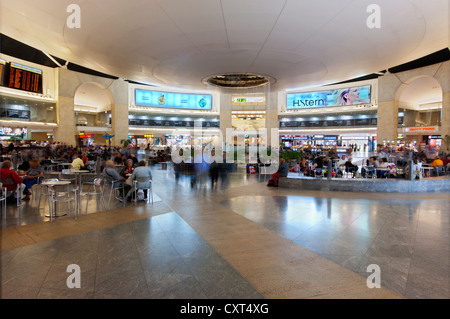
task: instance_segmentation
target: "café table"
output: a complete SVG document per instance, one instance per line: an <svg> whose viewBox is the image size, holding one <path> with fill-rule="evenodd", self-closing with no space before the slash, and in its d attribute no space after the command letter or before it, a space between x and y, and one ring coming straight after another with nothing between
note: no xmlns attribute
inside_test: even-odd
<svg viewBox="0 0 450 319"><path fill-rule="evenodd" d="M62 162L64 163L57 163L58 168L60 166L63 168L61 169L66 169L71 168L69 167L73 164L72 163L68 163Z"/></svg>
<svg viewBox="0 0 450 319"><path fill-rule="evenodd" d="M77 176L77 183L80 188L80 192L81 191L82 179L82 175L90 173L90 171L88 170L79 170L71 169L67 172L70 174L76 174Z"/></svg>
<svg viewBox="0 0 450 319"><path fill-rule="evenodd" d="M50 217L51 222L53 217L61 217L66 215L68 214L58 214L56 210L56 204L55 206L55 210L53 206L54 202L53 197L54 196L53 187L56 186L67 185L71 183L71 181L63 181L57 180L59 181L43 181L40 185L47 186L48 194L51 205L49 205L49 209L50 211L48 215L46 215L46 217Z"/></svg>

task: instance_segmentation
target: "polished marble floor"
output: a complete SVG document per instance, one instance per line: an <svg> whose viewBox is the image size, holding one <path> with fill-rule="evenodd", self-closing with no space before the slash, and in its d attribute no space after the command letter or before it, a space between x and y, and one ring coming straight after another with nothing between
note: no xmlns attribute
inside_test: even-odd
<svg viewBox="0 0 450 319"><path fill-rule="evenodd" d="M176 181L172 170L153 169L157 200L153 204L129 203L123 209L118 202L109 210L99 212L95 199L89 202L88 211L76 220L70 214L51 223L45 216L48 208L40 207L34 201L23 203L18 209L10 203L2 220L0 274L1 298L184 298L188 299L312 298L450 298L450 194L394 194L318 192L265 187L269 175L247 175L241 170L229 174L226 184L212 188L208 180L192 189L189 176ZM66 268L71 264L78 264L81 270L82 289L68 289L66 281L69 275ZM380 267L381 289L367 289L367 265L375 264Z"/></svg>

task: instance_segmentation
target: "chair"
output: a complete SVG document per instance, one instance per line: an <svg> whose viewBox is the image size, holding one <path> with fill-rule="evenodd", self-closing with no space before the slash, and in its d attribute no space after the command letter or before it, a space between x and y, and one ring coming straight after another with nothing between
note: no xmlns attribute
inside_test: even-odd
<svg viewBox="0 0 450 319"><path fill-rule="evenodd" d="M314 171L314 177L319 178L324 176L322 176L323 172L323 169L321 168L315 168Z"/></svg>
<svg viewBox="0 0 450 319"><path fill-rule="evenodd" d="M101 204L104 209L105 209L104 198L104 186L103 179L99 177L95 179L91 182L86 182L82 183L80 190L79 197L79 207L81 207L81 200L82 196L86 196L87 197L86 202L86 213L87 215L88 204L90 196L95 196L97 200L97 205ZM83 191L83 186L85 185L89 185L89 186L87 191ZM101 195L99 201L98 195Z"/></svg>
<svg viewBox="0 0 450 319"><path fill-rule="evenodd" d="M445 171L444 166L436 166L435 168L435 172L436 176L445 175Z"/></svg>
<svg viewBox="0 0 450 319"><path fill-rule="evenodd" d="M6 218L6 207L7 191L6 187L4 187L3 188L2 183L0 183L0 201L2 202L4 218Z"/></svg>
<svg viewBox="0 0 450 319"><path fill-rule="evenodd" d="M77 219L78 215L78 200L77 196L78 190L78 186L74 184L70 183L71 184L49 187L48 188L48 193L50 209L50 214L52 217L53 204L67 203L68 207L68 211L70 211L70 203L72 202L74 203L75 219Z"/></svg>
<svg viewBox="0 0 450 319"><path fill-rule="evenodd" d="M134 199L136 205L137 201L137 191L140 190L147 190L147 203L149 203L151 197L151 203L153 204L152 182L152 181L151 177L135 177L137 178L133 181L135 200Z"/></svg>
<svg viewBox="0 0 450 319"><path fill-rule="evenodd" d="M376 170L374 166L368 166L366 167L365 178L376 178Z"/></svg>
<svg viewBox="0 0 450 319"><path fill-rule="evenodd" d="M348 166L350 165L346 165L345 164L343 173L344 177L345 175L349 176L347 175L351 174L353 178L356 172L356 168L354 167Z"/></svg>
<svg viewBox="0 0 450 319"><path fill-rule="evenodd" d="M22 201L22 193L24 189L25 185L20 183L16 184L16 189L11 191L6 190L6 197L9 198L9 197L14 195L16 197L17 203L17 207L19 207ZM12 180L12 178L7 178L6 181L7 181L5 184L5 179L2 179L1 181L2 185L7 184L5 185L9 185L14 184L14 182L10 183Z"/></svg>
<svg viewBox="0 0 450 319"><path fill-rule="evenodd" d="M41 186L42 180L45 178L43 177L38 177L37 179L37 183L32 186L35 186L36 184L35 191L33 197L34 201L37 202L38 200L38 196L40 199L40 193L42 188Z"/></svg>
<svg viewBox="0 0 450 319"><path fill-rule="evenodd" d="M125 190L124 184L123 182L117 183L114 181L109 179L105 179L104 182L104 187L108 186L110 190L108 202L108 207L110 207L112 195L113 191L114 193L114 199L116 199L122 202L123 202L123 206L124 208L126 204L126 200L125 195L127 194L124 194ZM124 196L124 198L120 197L120 191Z"/></svg>
<svg viewBox="0 0 450 319"><path fill-rule="evenodd" d="M76 175L71 174L69 169L63 169L59 174L59 180L67 180L71 181L75 183L77 182L77 178Z"/></svg>

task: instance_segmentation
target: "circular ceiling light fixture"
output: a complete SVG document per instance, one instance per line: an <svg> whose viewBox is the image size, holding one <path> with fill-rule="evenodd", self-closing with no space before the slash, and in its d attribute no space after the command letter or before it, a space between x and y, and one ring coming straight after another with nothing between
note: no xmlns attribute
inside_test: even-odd
<svg viewBox="0 0 450 319"><path fill-rule="evenodd" d="M205 78L202 82L205 84L223 88L236 89L246 89L253 88L262 87L271 83L275 83L275 79L271 77L256 74L248 73L230 73L228 74L224 74L216 75Z"/></svg>

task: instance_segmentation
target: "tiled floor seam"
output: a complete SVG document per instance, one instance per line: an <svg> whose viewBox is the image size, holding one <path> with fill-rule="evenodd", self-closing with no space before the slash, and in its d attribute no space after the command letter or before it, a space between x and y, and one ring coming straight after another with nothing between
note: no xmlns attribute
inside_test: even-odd
<svg viewBox="0 0 450 319"><path fill-rule="evenodd" d="M71 218L62 220L57 220L50 222L20 226L0 230L2 243L0 246L1 251L27 246L50 240L66 237L104 228L126 223L129 222L140 219L150 218L156 215L151 214L138 214L132 211L131 210L131 206L124 212L120 212L122 218L113 220L105 215L109 212L117 213L117 209L108 211L104 211L93 214L78 216L77 220ZM52 227L57 227L58 223L62 224L65 228L67 224L76 223L76 231L73 231L73 227L70 227L71 233L63 235L63 236L55 234L49 238L37 239L40 237L35 233L42 233L44 228L45 229ZM9 232L17 232L17 236L33 241L25 245L8 245L6 250L3 240L5 235L7 237ZM107 225L97 224L94 227L90 226L86 226L86 219L100 220L103 219L108 223ZM124 218L127 214L129 218ZM30 236L30 234L34 234L36 236ZM49 232L45 232L47 236ZM98 214L102 215L100 218Z"/></svg>
<svg viewBox="0 0 450 319"><path fill-rule="evenodd" d="M264 295L264 292L259 289L257 283L259 281L255 281L255 283L252 283L241 269L237 268L235 264L229 260L229 257L218 249L213 245L211 245L211 238L204 238L202 231L197 229L196 226L191 224L189 220L185 220L210 246L212 246L216 252L229 263L232 267L255 287L260 293ZM266 231L270 232L274 235L280 237L280 240L288 240L283 237L268 229L241 216L245 222L249 223L253 223L259 226ZM319 255L315 254L317 258L322 259L334 264L338 267L345 271L351 271L344 267L325 258ZM385 287L384 289L389 292L387 294L389 295L391 294L396 295ZM178 214L184 219L182 212L179 211ZM230 210L228 211L232 214L237 214ZM306 248L301 247L304 249Z"/></svg>

